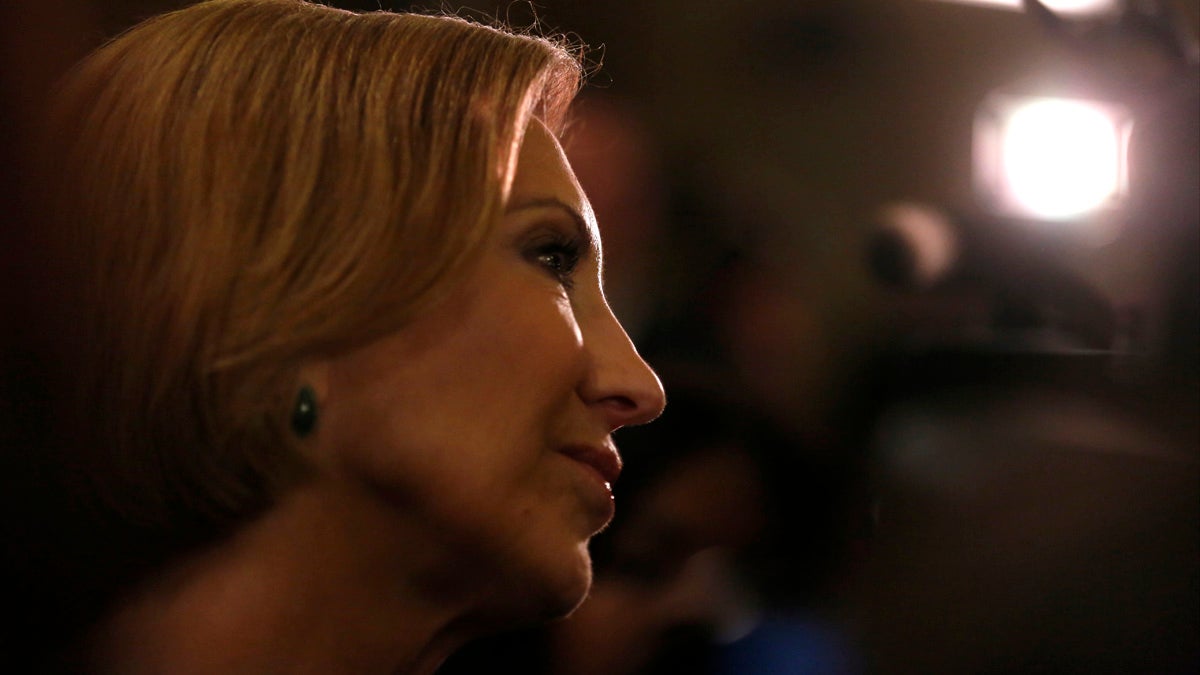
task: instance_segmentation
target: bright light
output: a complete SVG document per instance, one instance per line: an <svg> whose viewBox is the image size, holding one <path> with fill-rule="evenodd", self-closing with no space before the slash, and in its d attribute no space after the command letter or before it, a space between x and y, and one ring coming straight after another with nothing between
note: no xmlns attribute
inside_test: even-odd
<svg viewBox="0 0 1200 675"><path fill-rule="evenodd" d="M1116 0L1043 0L1043 4L1048 8L1062 15L1096 15L1116 11ZM993 7L1014 10L1021 10L1023 6L1022 0L941 0L947 2L953 2L957 4L966 4Z"/></svg>
<svg viewBox="0 0 1200 675"><path fill-rule="evenodd" d="M981 186L998 208L1016 215L1045 220L1066 220L1115 205L1125 189L1125 151L1128 128L1127 116L1113 107L1093 102L1068 99L1043 98L1022 100L994 99L981 113L976 146L977 175Z"/></svg>
<svg viewBox="0 0 1200 675"><path fill-rule="evenodd" d="M1017 108L1009 119L1004 131L1002 154L1003 170L1014 200L1032 213L1052 219L1066 218L1088 212L1105 204L1120 189L1120 140L1118 131L1104 112L1085 103L1061 100L1042 100Z"/></svg>

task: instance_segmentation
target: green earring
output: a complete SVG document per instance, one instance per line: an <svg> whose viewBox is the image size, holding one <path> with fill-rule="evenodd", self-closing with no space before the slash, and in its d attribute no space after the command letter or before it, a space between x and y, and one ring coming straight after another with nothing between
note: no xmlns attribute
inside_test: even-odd
<svg viewBox="0 0 1200 675"><path fill-rule="evenodd" d="M310 386L305 385L300 388L292 414L291 425L294 432L299 438L304 438L311 434L317 423L317 405L315 392Z"/></svg>

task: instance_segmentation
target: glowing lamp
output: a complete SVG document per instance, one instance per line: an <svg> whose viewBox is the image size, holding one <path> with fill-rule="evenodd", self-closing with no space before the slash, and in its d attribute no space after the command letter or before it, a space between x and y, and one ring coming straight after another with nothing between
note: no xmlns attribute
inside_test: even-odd
<svg viewBox="0 0 1200 675"><path fill-rule="evenodd" d="M1126 151L1131 123L1129 115L1117 106L1093 101L1059 98L1019 98L992 96L982 107L976 121L975 146L975 172L978 190L993 208L1008 215L1036 220L1063 221L1076 219L1117 207L1125 194L1127 181Z"/></svg>

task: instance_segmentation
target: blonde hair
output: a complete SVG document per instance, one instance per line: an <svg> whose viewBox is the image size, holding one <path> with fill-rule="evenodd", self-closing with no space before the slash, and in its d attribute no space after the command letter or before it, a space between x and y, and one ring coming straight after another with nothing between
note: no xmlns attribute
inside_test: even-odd
<svg viewBox="0 0 1200 675"><path fill-rule="evenodd" d="M535 115L557 130L583 76L578 57L561 43L492 28L455 17L380 12L357 14L296 0L211 0L146 21L88 56L63 84L52 126L63 140L61 215L70 264L79 268L75 354L80 436L74 442L89 501L110 517L164 537L184 523L221 532L258 512L303 475L304 465L287 429L300 364L307 358L339 352L398 329L437 298L476 254L505 205L524 128Z"/></svg>

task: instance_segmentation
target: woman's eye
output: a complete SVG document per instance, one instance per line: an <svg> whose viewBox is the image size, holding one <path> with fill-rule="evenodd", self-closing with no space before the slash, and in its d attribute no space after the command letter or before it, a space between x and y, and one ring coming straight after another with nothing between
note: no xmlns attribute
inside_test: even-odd
<svg viewBox="0 0 1200 675"><path fill-rule="evenodd" d="M567 241L544 244L536 247L533 257L536 263L544 268L561 283L568 288L572 286L574 273L580 261L582 254L578 243Z"/></svg>

